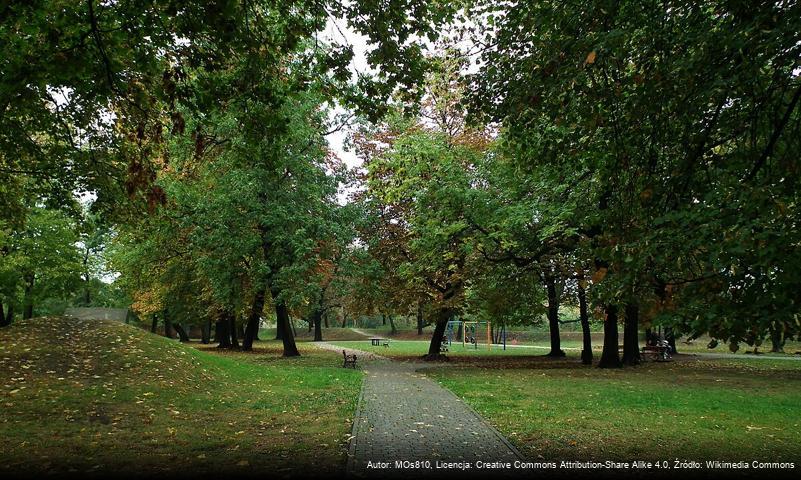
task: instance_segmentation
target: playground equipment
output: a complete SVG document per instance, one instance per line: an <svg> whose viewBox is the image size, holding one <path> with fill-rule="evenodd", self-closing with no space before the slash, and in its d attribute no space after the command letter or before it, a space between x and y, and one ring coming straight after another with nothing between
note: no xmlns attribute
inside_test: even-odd
<svg viewBox="0 0 801 480"><path fill-rule="evenodd" d="M491 327L491 322L483 321L470 321L452 320L447 323L445 338L442 340L446 352L448 347L455 341L461 340L464 348L471 344L477 350L481 337L485 337L488 350L492 348ZM461 332L461 338L456 338L460 330ZM482 324L485 328L481 328Z"/></svg>

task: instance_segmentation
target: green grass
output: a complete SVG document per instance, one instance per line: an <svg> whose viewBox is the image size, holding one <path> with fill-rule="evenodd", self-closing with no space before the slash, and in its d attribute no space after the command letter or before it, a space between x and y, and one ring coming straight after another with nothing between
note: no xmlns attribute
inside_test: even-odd
<svg viewBox="0 0 801 480"><path fill-rule="evenodd" d="M1 471L54 473L99 471L129 474L194 472L203 474L266 471L281 473L314 465L317 472L334 474L344 471L347 442L361 382L362 372L341 369L339 355L300 344L301 358L281 359L281 346L275 342L259 342L254 353L220 352L210 348L198 349L118 323L81 321L55 317L20 322L0 331L0 436L3 440Z"/></svg>
<svg viewBox="0 0 801 480"><path fill-rule="evenodd" d="M332 341L328 342L339 346L367 351L392 358L403 359L413 359L428 353L429 341L390 340L390 346L373 346L368 338L356 341ZM499 346L495 345L489 350L485 344L479 344L477 349L473 345L464 346L460 343L456 343L451 346L447 355L457 360L473 357L517 357L540 356L548 352L547 348L514 348L510 347L505 351Z"/></svg>
<svg viewBox="0 0 801 480"><path fill-rule="evenodd" d="M652 363L620 370L605 370L577 365L575 361L544 361L528 364L526 369L492 366L439 368L426 373L469 403L499 429L529 457L560 460L565 459L625 460L704 459L801 461L801 362L773 360L752 361L735 359L722 361L680 361L669 363Z"/></svg>

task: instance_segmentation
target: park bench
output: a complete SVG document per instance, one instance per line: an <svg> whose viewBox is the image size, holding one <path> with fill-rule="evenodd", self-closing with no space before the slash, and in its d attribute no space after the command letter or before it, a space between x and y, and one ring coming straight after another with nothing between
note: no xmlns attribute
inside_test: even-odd
<svg viewBox="0 0 801 480"><path fill-rule="evenodd" d="M641 348L642 357L650 357L654 361L671 361L670 349L670 345L647 345Z"/></svg>
<svg viewBox="0 0 801 480"><path fill-rule="evenodd" d="M356 368L356 364L357 358L356 354L347 354L345 350L342 350L344 359L343 368L345 368L349 366L354 369Z"/></svg>
<svg viewBox="0 0 801 480"><path fill-rule="evenodd" d="M381 342L383 339L380 337L372 337L374 338L370 338L372 347L373 346L380 346Z"/></svg>
<svg viewBox="0 0 801 480"><path fill-rule="evenodd" d="M641 355L643 360L648 359L655 361L671 361L670 349L670 345L646 345L641 348ZM624 350L624 346L619 344L619 354L623 354Z"/></svg>

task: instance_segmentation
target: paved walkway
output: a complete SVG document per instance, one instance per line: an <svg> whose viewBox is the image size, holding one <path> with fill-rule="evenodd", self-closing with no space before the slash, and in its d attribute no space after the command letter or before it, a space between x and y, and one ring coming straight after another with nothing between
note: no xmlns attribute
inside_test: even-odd
<svg viewBox="0 0 801 480"><path fill-rule="evenodd" d="M392 477L428 475L447 476L477 473L475 462L513 462L520 459L520 455L501 435L473 410L453 394L417 371L426 365L388 361L371 361L364 367L366 375L354 425L349 454L348 474L353 477ZM438 462L470 462L470 472L457 469L438 469ZM505 472L484 470L483 474ZM406 466L396 464L404 461L412 462Z"/></svg>

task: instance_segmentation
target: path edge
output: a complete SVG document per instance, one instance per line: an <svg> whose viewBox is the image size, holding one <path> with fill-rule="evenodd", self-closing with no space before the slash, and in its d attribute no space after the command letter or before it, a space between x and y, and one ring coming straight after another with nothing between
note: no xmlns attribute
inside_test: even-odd
<svg viewBox="0 0 801 480"><path fill-rule="evenodd" d="M439 382L426 375L425 372L419 370L425 370L425 368L417 369L415 371L424 375L431 381L433 382L461 403L479 419L487 428L494 433L499 440L507 446L520 461L525 461L525 458L519 450L499 431L482 415L471 405L452 391L444 386Z"/></svg>
<svg viewBox="0 0 801 480"><path fill-rule="evenodd" d="M350 441L349 442L347 454L347 460L345 476L347 478L357 478L354 474L356 470L355 459L355 454L356 446L359 430L359 425L361 423L363 401L365 382L367 374L364 370L361 370L363 374L357 406L354 415Z"/></svg>

